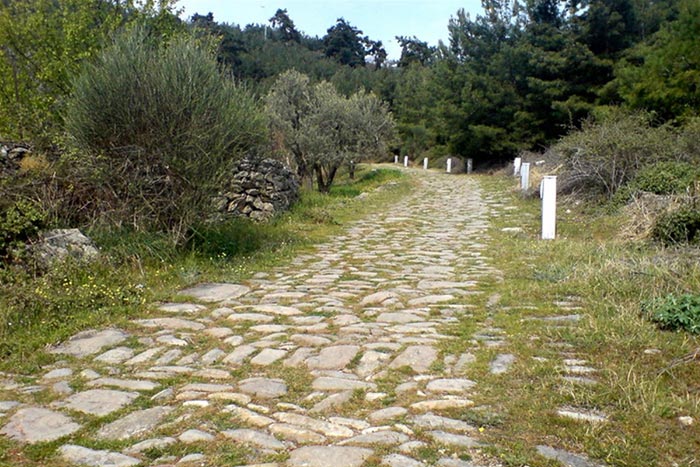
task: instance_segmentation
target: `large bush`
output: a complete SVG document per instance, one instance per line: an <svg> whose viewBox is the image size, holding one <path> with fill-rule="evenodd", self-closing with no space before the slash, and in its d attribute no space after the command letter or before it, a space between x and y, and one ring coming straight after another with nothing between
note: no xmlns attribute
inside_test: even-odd
<svg viewBox="0 0 700 467"><path fill-rule="evenodd" d="M142 29L136 28L117 37L112 45L102 52L95 63L87 66L75 82L66 117L67 128L80 147L89 150L88 163L97 169L104 183L109 185L122 204L123 221L130 221L138 227L154 228L171 232L179 239L183 239L188 227L203 211L217 187L217 176L242 152L261 141L265 134L264 118L251 95L222 72L211 52L212 48L190 36L180 36L167 43L159 43Z"/></svg>

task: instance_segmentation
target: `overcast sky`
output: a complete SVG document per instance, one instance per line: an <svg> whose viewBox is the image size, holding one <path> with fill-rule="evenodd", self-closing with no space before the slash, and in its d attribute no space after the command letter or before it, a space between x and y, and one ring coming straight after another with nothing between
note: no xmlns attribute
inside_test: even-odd
<svg viewBox="0 0 700 467"><path fill-rule="evenodd" d="M302 0L180 0L177 5L185 9L182 16L187 19L195 13L205 14L212 11L215 21L238 24L244 26L251 23L266 24L279 8L288 10L289 15L298 30L310 36L324 36L328 28L335 24L338 18L343 17L352 25L374 40L381 40L391 59L398 59L400 55L400 48L394 36L415 36L431 45L437 45L439 39L447 43L448 37L447 25L450 17L454 15L460 7L471 13L472 17L481 12L480 0Z"/></svg>

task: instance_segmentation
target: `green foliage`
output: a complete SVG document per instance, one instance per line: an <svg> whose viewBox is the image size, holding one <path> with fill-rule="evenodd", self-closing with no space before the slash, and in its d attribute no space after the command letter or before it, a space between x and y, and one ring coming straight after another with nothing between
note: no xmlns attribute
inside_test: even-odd
<svg viewBox="0 0 700 467"><path fill-rule="evenodd" d="M18 201L0 210L0 262L8 261L14 258L18 252L32 236L36 235L40 229L44 226L46 215L35 204L25 201Z"/></svg>
<svg viewBox="0 0 700 467"><path fill-rule="evenodd" d="M696 294L684 294L680 295L672 294L667 295L667 296L642 303L642 309L648 318L657 324L661 329L670 330L682 330L694 334L700 334L700 295Z"/></svg>
<svg viewBox="0 0 700 467"><path fill-rule="evenodd" d="M600 114L597 119L588 119L582 126L581 130L572 131L552 147L555 152L563 157L565 164L564 186L569 190L579 190L611 198L624 185L630 181L641 167L674 158L674 148L669 143L673 138L673 134L668 127L651 127L651 115L644 113L631 113L611 108L609 112Z"/></svg>
<svg viewBox="0 0 700 467"><path fill-rule="evenodd" d="M652 238L664 244L669 246L692 243L696 244L700 243L700 209L692 204L684 206L677 210L669 212L660 216L656 221L652 230Z"/></svg>
<svg viewBox="0 0 700 467"><path fill-rule="evenodd" d="M692 186L694 182L700 178L700 169L695 165L687 162L675 161L664 161L651 164L640 169L629 183L619 189L614 196L612 201L616 204L621 204L626 202L638 192L646 192L660 195L679 194L683 194Z"/></svg>
<svg viewBox="0 0 700 467"><path fill-rule="evenodd" d="M122 27L137 23L146 24L162 37L168 37L178 26L172 0L159 1L157 6L153 0L138 2L131 0L117 2L98 0L24 0L0 2L0 105L4 111L0 115L0 133L13 138L47 138L52 133L60 132L62 99L70 93L72 77L77 74L85 61L95 57L110 35ZM47 144L51 141L40 141Z"/></svg>
<svg viewBox="0 0 700 467"><path fill-rule="evenodd" d="M211 196L217 188L217 180L229 163L245 150L262 141L265 134L264 116L249 93L222 74L206 45L189 36L177 37L167 43L159 43L143 29L136 28L116 38L115 43L101 53L96 63L87 66L75 83L75 91L69 102L66 118L67 127L80 146L90 151L89 163L100 168L104 181L117 195L127 213L124 217L139 226L170 231L176 240L181 240L194 219L202 215Z"/></svg>

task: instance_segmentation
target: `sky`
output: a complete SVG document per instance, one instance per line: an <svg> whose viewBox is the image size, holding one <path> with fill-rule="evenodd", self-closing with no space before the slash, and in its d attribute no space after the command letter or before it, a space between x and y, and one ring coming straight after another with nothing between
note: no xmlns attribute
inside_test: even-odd
<svg viewBox="0 0 700 467"><path fill-rule="evenodd" d="M243 27L250 23L266 24L279 8L286 9L297 29L307 35L322 37L338 18L342 17L353 26L359 29L372 40L381 40L391 60L400 58L401 49L394 36L412 36L436 46L439 40L448 41L448 20L462 7L473 16L481 12L480 0L282 0L179 0L176 6L184 8L183 18L188 19L195 13L204 14L213 13L215 21L237 24Z"/></svg>

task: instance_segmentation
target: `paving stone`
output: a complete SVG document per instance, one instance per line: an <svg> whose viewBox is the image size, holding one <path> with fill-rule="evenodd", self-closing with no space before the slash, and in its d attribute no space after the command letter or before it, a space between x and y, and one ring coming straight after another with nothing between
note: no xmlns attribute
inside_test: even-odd
<svg viewBox="0 0 700 467"><path fill-rule="evenodd" d="M158 310L171 313L177 313L192 314L197 313L203 311L207 309L205 306L197 304L187 303L166 303L158 306Z"/></svg>
<svg viewBox="0 0 700 467"><path fill-rule="evenodd" d="M430 392L445 393L463 393L477 384L473 381L468 379L437 379L429 382L426 386L426 390Z"/></svg>
<svg viewBox="0 0 700 467"><path fill-rule="evenodd" d="M379 423L400 418L407 414L408 410L402 407L390 407L378 410L368 415L368 420L374 423Z"/></svg>
<svg viewBox="0 0 700 467"><path fill-rule="evenodd" d="M472 448L482 446L484 444L474 438L464 435L451 433L439 430L438 430L428 432L428 435L436 442L443 444L467 448Z"/></svg>
<svg viewBox="0 0 700 467"><path fill-rule="evenodd" d="M287 387L283 380L258 377L250 378L240 381L239 386L240 391L258 398L265 399L280 397L287 393Z"/></svg>
<svg viewBox="0 0 700 467"><path fill-rule="evenodd" d="M219 338L225 338L230 336L234 334L234 332L232 329L225 327L219 327L215 328L209 328L203 331L206 334L212 337Z"/></svg>
<svg viewBox="0 0 700 467"><path fill-rule="evenodd" d="M330 395L321 401L315 404L310 410L311 413L320 413L333 410L346 403L352 398L353 392L354 391L348 390Z"/></svg>
<svg viewBox="0 0 700 467"><path fill-rule="evenodd" d="M407 365L417 373L424 373L428 371L430 367L436 359L438 354L437 350L431 346L409 346L390 363L389 368L399 368Z"/></svg>
<svg viewBox="0 0 700 467"><path fill-rule="evenodd" d="M408 441L409 439L406 434L388 430L384 430L371 433L362 434L343 441L339 445L375 446L384 446L397 445Z"/></svg>
<svg viewBox="0 0 700 467"><path fill-rule="evenodd" d="M386 456L382 458L381 463L382 466L395 467L424 467L427 465L425 463L403 455L394 453Z"/></svg>
<svg viewBox="0 0 700 467"><path fill-rule="evenodd" d="M124 450L125 454L136 454L152 449L162 449L173 444L177 443L177 439L170 437L164 437L162 438L156 438L145 440L135 444Z"/></svg>
<svg viewBox="0 0 700 467"><path fill-rule="evenodd" d="M376 389L376 384L362 381L333 377L319 377L314 380L312 384L313 389L321 391L342 391L360 389Z"/></svg>
<svg viewBox="0 0 700 467"><path fill-rule="evenodd" d="M463 433L476 432L478 429L466 422L429 413L412 417L412 421L415 426L425 429L437 429Z"/></svg>
<svg viewBox="0 0 700 467"><path fill-rule="evenodd" d="M151 381L139 380L130 380L114 378L98 378L88 382L87 387L114 387L134 391L150 391L157 388L159 384Z"/></svg>
<svg viewBox="0 0 700 467"><path fill-rule="evenodd" d="M61 368L55 369L50 371L44 375L42 379L45 380L56 379L67 378L73 374L73 370L69 368Z"/></svg>
<svg viewBox="0 0 700 467"><path fill-rule="evenodd" d="M313 431L309 429L290 424L282 423L274 423L268 426L268 430L274 435L285 440L290 440L298 444L317 444L326 442L327 438L319 433Z"/></svg>
<svg viewBox="0 0 700 467"><path fill-rule="evenodd" d="M269 435L260 431L248 429L239 429L235 430L230 430L222 431L221 434L228 438L243 444L248 444L265 449L275 450L276 451L285 449L285 445L272 436Z"/></svg>
<svg viewBox="0 0 700 467"><path fill-rule="evenodd" d="M153 318L151 319L147 319L133 320L134 323L144 327L172 330L201 330L205 329L205 325L201 323L180 318Z"/></svg>
<svg viewBox="0 0 700 467"><path fill-rule="evenodd" d="M240 322L270 323L275 320L274 316L272 316L260 313L233 313L227 316L227 320L235 323Z"/></svg>
<svg viewBox="0 0 700 467"><path fill-rule="evenodd" d="M215 363L225 356L227 354L223 350L216 348L209 351L202 356L200 362L204 365L210 365Z"/></svg>
<svg viewBox="0 0 700 467"><path fill-rule="evenodd" d="M92 389L72 395L61 405L69 409L97 416L104 416L116 411L128 405L138 397L138 393L103 389Z"/></svg>
<svg viewBox="0 0 700 467"><path fill-rule="evenodd" d="M20 408L10 419L8 423L0 430L0 434L21 442L33 444L39 442L45 442L52 441L71 434L79 430L81 426L68 417L60 413L43 408L35 407Z"/></svg>
<svg viewBox="0 0 700 467"><path fill-rule="evenodd" d="M156 337L156 342L166 345L171 346L183 347L189 345L189 342L183 339L181 339L171 335L167 335L163 336Z"/></svg>
<svg viewBox="0 0 700 467"><path fill-rule="evenodd" d="M251 288L238 284L220 283L206 283L179 291L179 295L193 297L198 300L211 303L235 299L247 294Z"/></svg>
<svg viewBox="0 0 700 467"><path fill-rule="evenodd" d="M301 315L302 311L297 308L288 306L265 304L261 304L254 307L253 306L253 310L260 313L272 314L282 316L290 316Z"/></svg>
<svg viewBox="0 0 700 467"><path fill-rule="evenodd" d="M464 461L459 459L449 458L443 458L437 461L436 466L441 467L483 467L468 461Z"/></svg>
<svg viewBox="0 0 700 467"><path fill-rule="evenodd" d="M454 300L454 295L444 294L442 295L430 295L409 300L408 303L411 306L422 306L442 303Z"/></svg>
<svg viewBox="0 0 700 467"><path fill-rule="evenodd" d="M310 446L297 449L291 452L286 466L291 467L361 467L364 463L373 453L371 449L355 447L341 446Z"/></svg>
<svg viewBox="0 0 700 467"><path fill-rule="evenodd" d="M502 374L508 371L515 360L515 356L511 354L500 354L490 363L490 373L495 374Z"/></svg>
<svg viewBox="0 0 700 467"><path fill-rule="evenodd" d="M377 305L381 304L387 300L392 299L398 299L399 297L396 293L388 291L381 291L365 296L360 302L361 306L373 305Z"/></svg>
<svg viewBox="0 0 700 467"><path fill-rule="evenodd" d="M110 347L118 344L124 341L129 336L126 332L116 329L107 329L103 330L89 330L83 331L75 335L68 340L50 349L49 353L71 355L77 357L83 357L100 352L105 347Z"/></svg>
<svg viewBox="0 0 700 467"><path fill-rule="evenodd" d="M151 431L169 414L173 411L173 407L161 406L151 408L137 411L104 426L97 432L97 437L102 439L119 440L140 436Z"/></svg>
<svg viewBox="0 0 700 467"><path fill-rule="evenodd" d="M190 463L199 462L203 461L206 457L204 454L198 453L193 453L183 456L177 463L178 465L182 464L186 464Z"/></svg>
<svg viewBox="0 0 700 467"><path fill-rule="evenodd" d="M245 359L257 351L255 347L248 345L241 345L235 349L228 355L223 359L223 363L238 365L242 363Z"/></svg>
<svg viewBox="0 0 700 467"><path fill-rule="evenodd" d="M290 340L300 345L305 346L309 346L316 347L328 345L332 343L332 341L326 337L306 335L307 334L295 334L290 337Z"/></svg>
<svg viewBox="0 0 700 467"><path fill-rule="evenodd" d="M586 457L581 455L571 453L567 451L558 449L543 445L538 445L536 448L539 454L548 459L557 460L567 467L601 467L606 464L595 463Z"/></svg>
<svg viewBox="0 0 700 467"><path fill-rule="evenodd" d="M245 424L260 428L268 426L275 421L271 418L267 417L256 412L245 408L234 405L229 405L224 408L223 411L232 414L232 416L238 419Z"/></svg>
<svg viewBox="0 0 700 467"><path fill-rule="evenodd" d="M268 366L272 364L280 359L284 358L287 354L287 350L274 349L266 348L261 351L258 355L251 359L250 363L254 365L264 366Z"/></svg>
<svg viewBox="0 0 700 467"><path fill-rule="evenodd" d="M156 347L147 350L138 354L132 358L124 362L125 365L137 365L148 362L152 359L158 354L163 351L163 347Z"/></svg>
<svg viewBox="0 0 700 467"><path fill-rule="evenodd" d="M64 445L59 448L61 457L71 463L96 467L110 466L111 467L127 467L141 464L141 460L118 453L107 451L89 449L81 446L73 445Z"/></svg>
<svg viewBox="0 0 700 467"><path fill-rule="evenodd" d="M410 323L414 322L423 321L421 317L411 313L397 312L385 312L376 317L376 321L379 322L396 324L405 323Z"/></svg>
<svg viewBox="0 0 700 467"><path fill-rule="evenodd" d="M603 413L591 410L581 410L572 408L568 408L564 407L557 410L557 414L563 417L579 421L583 421L595 423L604 422L608 421L608 417Z"/></svg>
<svg viewBox="0 0 700 467"><path fill-rule="evenodd" d="M191 429L184 432L178 436L178 440L183 443L188 444L199 442L205 442L210 441L214 439L214 435L201 430Z"/></svg>
<svg viewBox="0 0 700 467"><path fill-rule="evenodd" d="M111 364L120 364L129 359L133 357L134 353L133 349L126 347L116 347L118 348L111 349L96 357L94 360L104 363Z"/></svg>
<svg viewBox="0 0 700 467"><path fill-rule="evenodd" d="M284 412L280 412L273 415L274 418L282 422L303 427L321 433L326 436L333 438L346 438L354 435L353 430L341 425L336 424L299 414Z"/></svg>
<svg viewBox="0 0 700 467"><path fill-rule="evenodd" d="M337 345L328 347L322 349L317 357L309 358L306 362L307 366L311 369L340 370L346 367L355 357L361 348L356 345Z"/></svg>
<svg viewBox="0 0 700 467"><path fill-rule="evenodd" d="M415 411L424 412L436 410L445 410L469 407L473 405L472 400L462 399L441 399L439 400L427 400L421 401L411 404L410 408Z"/></svg>
<svg viewBox="0 0 700 467"><path fill-rule="evenodd" d="M0 401L0 412L6 412L12 409L21 405L20 402L14 401Z"/></svg>

